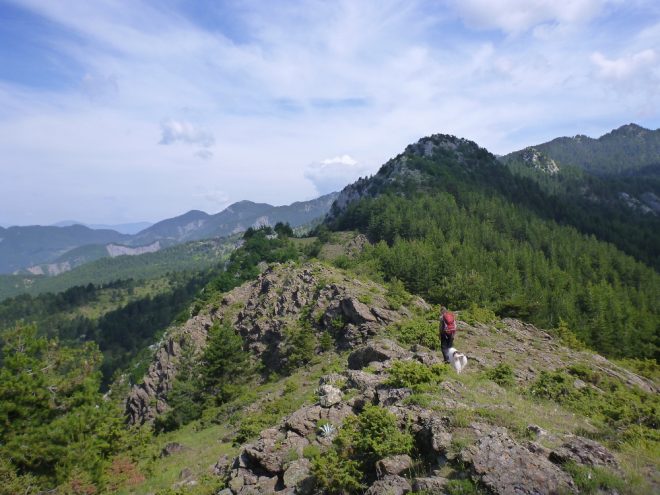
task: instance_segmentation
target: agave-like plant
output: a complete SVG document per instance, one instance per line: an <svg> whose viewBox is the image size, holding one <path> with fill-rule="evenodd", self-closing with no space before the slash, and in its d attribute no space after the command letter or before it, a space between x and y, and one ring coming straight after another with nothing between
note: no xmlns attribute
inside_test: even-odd
<svg viewBox="0 0 660 495"><path fill-rule="evenodd" d="M335 434L336 430L335 426L329 423L325 423L327 424L323 424L320 428L320 435L323 437L330 437Z"/></svg>

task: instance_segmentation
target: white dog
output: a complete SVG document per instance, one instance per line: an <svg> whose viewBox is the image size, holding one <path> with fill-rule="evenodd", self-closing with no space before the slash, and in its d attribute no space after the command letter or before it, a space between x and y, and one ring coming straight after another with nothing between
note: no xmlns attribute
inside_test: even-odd
<svg viewBox="0 0 660 495"><path fill-rule="evenodd" d="M459 352L453 347L448 350L448 353L451 365L453 366L457 373L461 373L463 369L467 366L467 358L464 354Z"/></svg>

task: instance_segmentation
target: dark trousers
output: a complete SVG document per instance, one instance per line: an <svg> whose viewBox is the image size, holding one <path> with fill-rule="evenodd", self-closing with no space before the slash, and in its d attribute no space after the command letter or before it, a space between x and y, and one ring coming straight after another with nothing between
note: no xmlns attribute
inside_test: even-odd
<svg viewBox="0 0 660 495"><path fill-rule="evenodd" d="M454 334L447 334L441 331L440 335L441 341L441 348L443 355L445 363L449 363L450 362L448 350L453 346L454 338Z"/></svg>

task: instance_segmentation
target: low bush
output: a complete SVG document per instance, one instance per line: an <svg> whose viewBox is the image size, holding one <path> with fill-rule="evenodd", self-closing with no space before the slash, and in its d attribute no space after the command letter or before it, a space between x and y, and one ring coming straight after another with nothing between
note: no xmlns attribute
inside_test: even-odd
<svg viewBox="0 0 660 495"><path fill-rule="evenodd" d="M505 363L501 363L496 366L485 371L484 373L485 377L493 381L499 385L507 387L515 385L515 378L512 367Z"/></svg>
<svg viewBox="0 0 660 495"><path fill-rule="evenodd" d="M390 332L401 344L409 346L416 344L420 344L431 349L436 350L440 350L439 324L439 320L431 320L423 316L419 316L394 325L390 328Z"/></svg>
<svg viewBox="0 0 660 495"><path fill-rule="evenodd" d="M359 493L364 487L366 479L365 473L373 472L375 464L378 460L388 456L400 454L409 454L413 447L413 436L408 432L399 431L396 416L383 408L369 404L359 415L348 417L345 421L331 448L326 452L312 458L312 472L318 485L329 493Z"/></svg>
<svg viewBox="0 0 660 495"><path fill-rule="evenodd" d="M398 310L402 306L409 303L412 298L411 294L407 291L403 282L395 277L386 284L387 288L386 299L391 309Z"/></svg>
<svg viewBox="0 0 660 495"><path fill-rule="evenodd" d="M414 360L407 361L395 361L392 366L388 371L389 377L385 383L388 385L399 388L404 387L410 388L417 391L421 391L420 386L437 383L443 379L446 375L448 370L447 366L440 364L436 364L430 367Z"/></svg>
<svg viewBox="0 0 660 495"><path fill-rule="evenodd" d="M598 423L603 434L609 437L613 435L625 439L629 431L642 440L657 438L657 430L660 425L660 399L657 394L652 394L635 387L630 387L613 378L582 365L574 365L562 371L542 372L528 390L531 395L555 401L574 411L589 417ZM587 383L577 388L576 377Z"/></svg>
<svg viewBox="0 0 660 495"><path fill-rule="evenodd" d="M498 319L497 315L491 310L486 308L480 307L473 303L469 309L461 311L460 314L461 320L469 324L470 325L474 325L475 323L490 324L496 322Z"/></svg>

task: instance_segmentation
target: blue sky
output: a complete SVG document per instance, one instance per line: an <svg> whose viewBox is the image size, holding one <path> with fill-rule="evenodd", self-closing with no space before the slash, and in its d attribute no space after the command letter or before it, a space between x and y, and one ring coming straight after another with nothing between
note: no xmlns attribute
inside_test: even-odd
<svg viewBox="0 0 660 495"><path fill-rule="evenodd" d="M279 204L312 198L377 170L381 164L424 135L440 132L470 138L496 153L504 153L559 136L581 134L597 136L631 121L653 129L660 127L660 1L593 0L301 1L284 2L242 1L0 0L0 225L48 224L71 218L90 223L115 223L145 220L154 221L197 208L213 213L242 198Z"/></svg>

